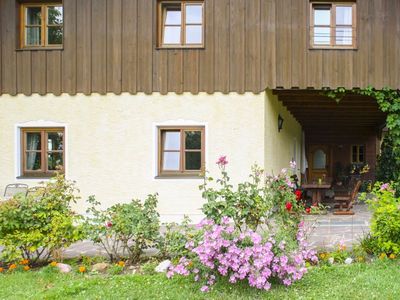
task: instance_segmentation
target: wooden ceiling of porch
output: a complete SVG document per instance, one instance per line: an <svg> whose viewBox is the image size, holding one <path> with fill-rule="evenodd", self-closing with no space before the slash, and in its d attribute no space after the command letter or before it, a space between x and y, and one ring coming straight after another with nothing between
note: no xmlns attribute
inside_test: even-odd
<svg viewBox="0 0 400 300"><path fill-rule="evenodd" d="M301 124L305 129L322 130L333 129L333 128L342 130L345 135L346 130L353 128L377 128L381 126L385 123L386 115L379 108L374 98L357 95L346 95L338 104L335 100L323 95L320 91L288 90L275 90L274 94L278 95L279 99L284 105Z"/></svg>

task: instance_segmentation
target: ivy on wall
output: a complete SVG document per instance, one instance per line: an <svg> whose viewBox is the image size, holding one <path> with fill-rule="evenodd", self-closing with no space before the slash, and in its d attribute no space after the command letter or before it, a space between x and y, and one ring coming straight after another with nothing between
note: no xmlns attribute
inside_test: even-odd
<svg viewBox="0 0 400 300"><path fill-rule="evenodd" d="M372 97L376 100L380 109L387 114L386 125L389 131L383 142L381 155L378 159L378 168L377 179L387 182L388 181L395 181L399 187L400 185L400 90L394 90L390 88L383 88L382 90L378 90L370 86L363 89L353 89L349 90L344 88L338 88L334 90L326 90L325 94L338 102L347 94L355 94Z"/></svg>

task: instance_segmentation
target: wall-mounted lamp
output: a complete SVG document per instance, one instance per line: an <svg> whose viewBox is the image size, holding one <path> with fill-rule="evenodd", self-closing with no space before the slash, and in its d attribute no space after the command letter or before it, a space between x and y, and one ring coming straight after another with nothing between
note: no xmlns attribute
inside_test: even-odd
<svg viewBox="0 0 400 300"><path fill-rule="evenodd" d="M280 114L278 116L278 131L280 132L283 128L283 126L284 120Z"/></svg>

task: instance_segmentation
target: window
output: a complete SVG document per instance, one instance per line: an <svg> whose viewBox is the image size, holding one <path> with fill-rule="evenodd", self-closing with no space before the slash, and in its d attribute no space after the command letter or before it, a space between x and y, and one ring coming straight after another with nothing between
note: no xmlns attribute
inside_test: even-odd
<svg viewBox="0 0 400 300"><path fill-rule="evenodd" d="M193 1L189 0L185 1L158 1L158 47L173 48L182 47L186 48L195 47L202 47L204 38L204 6L202 1Z"/></svg>
<svg viewBox="0 0 400 300"><path fill-rule="evenodd" d="M60 47L63 43L63 8L61 3L57 4L44 4L21 4L21 34L20 38L21 42L21 48Z"/></svg>
<svg viewBox="0 0 400 300"><path fill-rule="evenodd" d="M57 170L64 172L64 128L24 128L21 131L22 152L21 150L22 160L22 175L24 176L51 177Z"/></svg>
<svg viewBox="0 0 400 300"><path fill-rule="evenodd" d="M364 163L365 161L365 146L363 145L354 145L352 146L351 155L352 163Z"/></svg>
<svg viewBox="0 0 400 300"><path fill-rule="evenodd" d="M158 173L160 176L169 175L187 175L198 176L204 169L205 161L204 146L204 127L163 127L159 129L159 169Z"/></svg>
<svg viewBox="0 0 400 300"><path fill-rule="evenodd" d="M351 49L356 47L356 4L351 2L337 3L325 3L318 2L314 3L311 3L311 48L349 48Z"/></svg>
<svg viewBox="0 0 400 300"><path fill-rule="evenodd" d="M319 150L315 151L313 159L313 169L318 170L325 170L326 168L327 162L327 158L326 153L321 149L317 149Z"/></svg>

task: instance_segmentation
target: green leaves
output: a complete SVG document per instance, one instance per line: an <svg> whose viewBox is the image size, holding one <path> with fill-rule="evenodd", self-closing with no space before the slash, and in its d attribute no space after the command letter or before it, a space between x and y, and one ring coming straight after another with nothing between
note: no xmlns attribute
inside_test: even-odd
<svg viewBox="0 0 400 300"><path fill-rule="evenodd" d="M82 238L82 228L78 225L80 218L70 209L70 204L76 201L77 197L75 193L77 191L73 182L66 181L63 175L57 175L54 179L50 180L44 187L44 194L43 192L25 197L19 196L5 202L0 205L0 245L4 245L5 248L0 257L9 262L24 258L32 260L33 263L41 259L46 260L52 251L65 247Z"/></svg>
<svg viewBox="0 0 400 300"><path fill-rule="evenodd" d="M388 184L382 184L378 182L375 185L371 193L373 197L366 201L373 213L371 224L371 238L374 242L372 251L379 255L382 252L389 254L393 253L399 256L400 252L400 198L396 198L392 187Z"/></svg>
<svg viewBox="0 0 400 300"><path fill-rule="evenodd" d="M94 196L89 197L88 202L91 205L87 211L91 215L85 219L85 230L89 239L96 243L101 245L107 253L111 261L116 261L121 259L122 252L128 253L131 262L137 262L144 249L157 246L160 239L159 231L160 227L159 222L159 215L157 211L157 205L158 203L157 194L152 195L148 195L143 203L139 200L133 200L129 203L123 204L117 204L105 210L98 210L100 203L95 200Z"/></svg>

